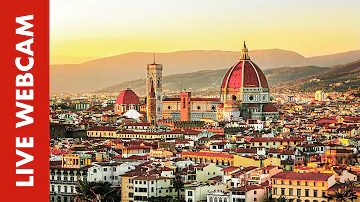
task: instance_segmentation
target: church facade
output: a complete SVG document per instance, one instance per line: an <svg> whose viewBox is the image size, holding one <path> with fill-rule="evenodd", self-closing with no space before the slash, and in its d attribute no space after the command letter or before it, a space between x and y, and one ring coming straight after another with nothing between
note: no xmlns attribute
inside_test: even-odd
<svg viewBox="0 0 360 202"><path fill-rule="evenodd" d="M152 122L165 119L169 120L194 121L204 118L226 121L244 121L248 119L260 119L258 120L275 119L279 116L276 108L271 102L268 82L264 74L258 66L250 59L245 42L239 58L228 70L224 76L220 88L220 98L205 98L191 97L191 92L181 92L179 97L165 97L162 93L162 73L163 65L154 63L146 66L146 87L147 99L146 110L148 122Z"/></svg>

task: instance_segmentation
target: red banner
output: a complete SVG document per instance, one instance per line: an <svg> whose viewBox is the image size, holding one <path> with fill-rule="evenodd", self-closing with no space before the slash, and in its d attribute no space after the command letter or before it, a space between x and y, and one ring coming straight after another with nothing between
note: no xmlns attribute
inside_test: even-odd
<svg viewBox="0 0 360 202"><path fill-rule="evenodd" d="M48 0L14 0L0 2L1 14L1 54L0 59L2 72L1 77L2 88L4 92L1 97L1 105L4 110L1 119L5 130L2 130L2 152L1 173L3 177L1 185L1 201L10 201L14 202L21 201L49 201L49 80L49 4Z"/></svg>

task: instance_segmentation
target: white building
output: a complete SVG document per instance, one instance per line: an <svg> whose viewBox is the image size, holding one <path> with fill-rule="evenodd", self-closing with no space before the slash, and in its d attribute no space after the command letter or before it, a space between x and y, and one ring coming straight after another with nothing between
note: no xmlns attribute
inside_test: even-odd
<svg viewBox="0 0 360 202"><path fill-rule="evenodd" d="M134 192L134 202L147 201L148 201L148 198L152 197L156 197L175 196L176 194L176 190L172 187L171 182L172 178L159 176L155 175L147 175L145 176L140 176L136 177L133 179L134 187L133 186Z"/></svg>
<svg viewBox="0 0 360 202"><path fill-rule="evenodd" d="M94 162L88 171L89 173L88 181L106 181L110 183L115 186L121 186L121 175L125 174L127 172L135 169L135 166L126 163L122 164L113 162Z"/></svg>
<svg viewBox="0 0 360 202"><path fill-rule="evenodd" d="M227 187L226 184L218 183L209 184L207 183L195 183L191 185L186 187L185 188L185 201L188 202L195 202L207 200L207 194L210 192L212 192L217 191L215 192L223 191L227 191Z"/></svg>
<svg viewBox="0 0 360 202"><path fill-rule="evenodd" d="M326 98L326 93L323 92L325 91L319 90L315 92L315 100L318 101L324 101Z"/></svg>

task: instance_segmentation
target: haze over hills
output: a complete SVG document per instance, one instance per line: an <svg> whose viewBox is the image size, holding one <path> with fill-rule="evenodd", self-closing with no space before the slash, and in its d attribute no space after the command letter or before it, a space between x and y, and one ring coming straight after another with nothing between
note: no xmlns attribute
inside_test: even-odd
<svg viewBox="0 0 360 202"><path fill-rule="evenodd" d="M59 92L67 92L71 93L84 92L90 92L127 81L142 79L145 77L145 64L153 62L153 53L135 52L133 53L128 53L110 57L98 59L79 64L51 65L50 74L51 78L50 83L52 93ZM196 50L192 51L181 51L166 53L156 53L156 62L160 63L164 65L163 75L167 76L175 74L184 74L204 70L219 70L219 72L206 71L197 74L203 74L207 72L212 72L215 79L217 74L223 75L222 71L229 68L239 57L240 52L211 50L211 51ZM261 69L265 70L278 67L315 66L324 67L342 64L354 61L360 58L360 50L323 56L319 56L306 58L296 52L278 49L269 49L265 50L258 50L250 51L250 57ZM180 80L177 84L173 83L165 84L167 78L164 78L164 89L168 85L176 85L181 87ZM145 86L139 86L139 92ZM177 75L174 79L179 79ZM214 86L217 81L214 80ZM185 84L190 82L181 82Z"/></svg>
<svg viewBox="0 0 360 202"><path fill-rule="evenodd" d="M318 89L333 90L345 89L349 86L357 88L360 84L360 60L335 67L321 67L313 66L291 67L284 67L264 70L264 74L266 75L268 82L273 89L279 89L284 91L289 90L299 90L304 91L309 90L313 91ZM218 70L205 70L191 73L170 75L163 77L164 83L163 88L169 92L175 92L185 88L196 91L198 95L202 91L207 91L208 94L213 91L216 93L219 89L220 84L227 69L222 69ZM145 91L145 79L137 79L139 80L128 81L107 87L95 92L104 93L109 93L120 92L126 88L130 88L140 95L144 95ZM328 86L339 82L343 84L339 86Z"/></svg>

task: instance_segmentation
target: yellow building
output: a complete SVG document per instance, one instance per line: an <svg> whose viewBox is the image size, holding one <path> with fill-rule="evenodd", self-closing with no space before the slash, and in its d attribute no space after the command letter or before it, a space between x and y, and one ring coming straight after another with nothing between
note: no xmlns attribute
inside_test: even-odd
<svg viewBox="0 0 360 202"><path fill-rule="evenodd" d="M131 174L124 174L126 175L122 175L121 182L121 202L127 202L134 201L133 179L135 176Z"/></svg>
<svg viewBox="0 0 360 202"><path fill-rule="evenodd" d="M117 129L113 127L99 126L97 126L92 128L88 130L87 131L87 137L95 137L112 138L116 138L116 135Z"/></svg>
<svg viewBox="0 0 360 202"><path fill-rule="evenodd" d="M234 156L235 155L222 152L213 152L205 151L202 151L198 152L182 152L181 154L181 158L184 160L190 160L195 162L196 163L214 163L217 165L227 165L231 166L234 165Z"/></svg>
<svg viewBox="0 0 360 202"><path fill-rule="evenodd" d="M278 158L257 159L256 159L252 157L245 157L237 155L234 155L234 166L239 167L243 166L246 167L252 166L261 167L265 167L271 165L277 166L281 166L281 160Z"/></svg>
<svg viewBox="0 0 360 202"><path fill-rule="evenodd" d="M294 201L300 200L303 202L326 202L326 199L322 197L328 194L327 193L328 189L336 183L335 177L333 174L313 173L297 173L290 171L286 171L278 173L271 178L272 182L272 194L273 198L278 198L282 196Z"/></svg>

